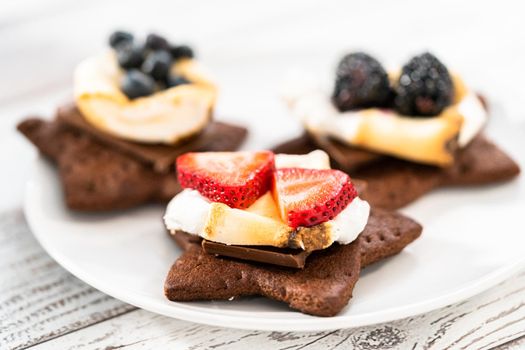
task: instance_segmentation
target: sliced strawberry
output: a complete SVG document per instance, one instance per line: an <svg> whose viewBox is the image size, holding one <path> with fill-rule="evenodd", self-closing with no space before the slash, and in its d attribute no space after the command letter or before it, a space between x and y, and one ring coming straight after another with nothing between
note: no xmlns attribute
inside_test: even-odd
<svg viewBox="0 0 525 350"><path fill-rule="evenodd" d="M269 151L261 151L257 152L217 152L187 153L177 158L177 167L178 179L182 187L194 189L212 201L224 203L233 208L246 208L270 189L274 167L274 154Z"/></svg>
<svg viewBox="0 0 525 350"><path fill-rule="evenodd" d="M275 171L273 189L274 198L278 204L282 219L290 226L295 228L299 226L310 227L325 222L334 218L358 195L352 183L349 176L341 171L328 169L321 170L294 168L283 168Z"/></svg>

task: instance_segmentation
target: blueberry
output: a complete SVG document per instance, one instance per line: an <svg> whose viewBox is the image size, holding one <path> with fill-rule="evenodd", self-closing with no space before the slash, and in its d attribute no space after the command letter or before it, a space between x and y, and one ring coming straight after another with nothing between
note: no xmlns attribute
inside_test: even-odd
<svg viewBox="0 0 525 350"><path fill-rule="evenodd" d="M179 45L181 46L173 46L170 48L170 52L174 60L177 60L183 58L192 58L194 57L194 53L192 49L188 46L184 45Z"/></svg>
<svg viewBox="0 0 525 350"><path fill-rule="evenodd" d="M141 68L144 73L149 75L153 78L158 81L166 79L169 73L171 67L172 61L171 55L166 51L161 50L157 51L153 51L148 54Z"/></svg>
<svg viewBox="0 0 525 350"><path fill-rule="evenodd" d="M128 32L124 31L121 31L117 30L112 33L109 38L109 46L115 49L120 45L126 43L132 43L134 38L132 34Z"/></svg>
<svg viewBox="0 0 525 350"><path fill-rule="evenodd" d="M146 46L148 49L155 50L169 50L169 42L163 37L157 34L153 33L147 35L146 42Z"/></svg>
<svg viewBox="0 0 525 350"><path fill-rule="evenodd" d="M124 69L139 68L142 64L144 60L144 47L130 43L118 45L116 50L118 63Z"/></svg>
<svg viewBox="0 0 525 350"><path fill-rule="evenodd" d="M136 69L130 69L127 73L122 80L121 85L121 90L131 99L150 95L154 92L155 88L155 82L151 77Z"/></svg>
<svg viewBox="0 0 525 350"><path fill-rule="evenodd" d="M191 82L185 78L184 77L171 75L172 76L169 76L166 82L167 87L169 88L174 87L180 85L186 84L190 84Z"/></svg>

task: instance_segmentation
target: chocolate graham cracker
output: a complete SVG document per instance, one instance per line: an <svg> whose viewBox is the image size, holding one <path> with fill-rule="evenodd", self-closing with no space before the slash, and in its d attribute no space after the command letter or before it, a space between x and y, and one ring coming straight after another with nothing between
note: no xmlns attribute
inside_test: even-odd
<svg viewBox="0 0 525 350"><path fill-rule="evenodd" d="M457 152L454 164L448 168L441 168L414 163L390 157L380 156L370 152L368 159L363 156L363 150L343 145L338 142L328 138L313 138L306 134L298 138L284 143L276 147L274 151L282 153L303 154L318 148L324 149L331 157L334 167L345 171L354 176L367 182L367 192L365 198L373 206L393 210L404 206L436 188L444 186L460 186L479 185L508 180L518 175L520 171L519 166L506 154L483 135L479 135L466 147Z"/></svg>
<svg viewBox="0 0 525 350"><path fill-rule="evenodd" d="M184 232L175 234L176 241L185 251L179 259L172 265L165 282L165 295L172 301L209 300L224 300L241 296L260 295L287 303L290 307L305 313L320 316L333 316L342 310L347 304L352 295L353 288L358 279L361 268L399 252L421 234L422 228L418 223L400 214L374 209L371 213L367 226L356 241L347 245L334 244L330 248L312 253L308 259L304 269L296 269L218 257L205 253L198 242L186 240Z"/></svg>
<svg viewBox="0 0 525 350"><path fill-rule="evenodd" d="M100 211L129 208L150 201L167 202L181 190L176 178L174 166L168 171L159 172L154 170L155 157L162 153L146 152L152 158L151 162L137 155L143 148L126 141L101 142L101 137L95 137L93 133L64 122L66 110L76 114L75 109L61 109L59 117L52 121L47 121L37 118L30 118L20 123L17 128L47 157L57 163L64 190L66 204L70 209L86 211ZM237 149L243 141L247 132L244 128L221 123L215 123L214 131L204 132L197 138L207 138L200 144L210 151L224 151ZM163 161L168 158L162 156L158 157ZM129 147L129 151L124 151L122 147ZM116 146L125 143L129 146ZM178 154L176 149L172 154ZM189 150L184 147L184 152Z"/></svg>

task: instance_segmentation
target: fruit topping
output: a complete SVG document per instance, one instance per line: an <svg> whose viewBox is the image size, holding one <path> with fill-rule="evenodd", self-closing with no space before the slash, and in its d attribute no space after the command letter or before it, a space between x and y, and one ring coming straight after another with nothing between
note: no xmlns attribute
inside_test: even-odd
<svg viewBox="0 0 525 350"><path fill-rule="evenodd" d="M169 89L169 87L173 87L185 84L190 84L190 80L189 82L185 77L175 76L172 75L168 77L166 81L166 85Z"/></svg>
<svg viewBox="0 0 525 350"><path fill-rule="evenodd" d="M349 54L343 57L339 63L336 72L336 82L332 97L333 102L340 111L345 111L356 108L385 106L391 96L391 91L388 76L386 72L379 62L368 54L361 52Z"/></svg>
<svg viewBox="0 0 525 350"><path fill-rule="evenodd" d="M166 51L161 50L157 51L153 51L148 54L141 68L142 72L150 76L154 79L158 81L165 81L167 78L171 67L172 61L172 56Z"/></svg>
<svg viewBox="0 0 525 350"><path fill-rule="evenodd" d="M115 49L120 45L123 44L132 43L134 38L132 34L128 32L124 31L115 31L110 35L109 40L109 46Z"/></svg>
<svg viewBox="0 0 525 350"><path fill-rule="evenodd" d="M134 36L130 33L123 31L114 31L109 38L109 44L115 51L118 63L121 68L125 70L129 70L133 69L138 70L152 78L157 84L151 89L145 89L146 84L137 84L129 81L138 77L135 72L130 80L127 76L122 83L127 86L121 89L130 99L137 97L146 96L144 91L148 90L150 95L153 91L192 83L186 77L170 75L174 63L180 59L190 59L194 57L194 52L189 46L172 44L164 37L155 33L151 33L146 37L145 42L139 43L134 40ZM144 77L140 77L141 82L145 81Z"/></svg>
<svg viewBox="0 0 525 350"><path fill-rule="evenodd" d="M169 50L170 45L169 44L168 40L162 36L159 35L154 33L150 33L146 38L145 47L151 50Z"/></svg>
<svg viewBox="0 0 525 350"><path fill-rule="evenodd" d="M435 56L428 52L412 58L403 68L395 89L396 91L395 106L398 111L403 114L413 116L435 116L442 112L444 108L451 104L454 89L451 77L445 65L438 60Z"/></svg>
<svg viewBox="0 0 525 350"><path fill-rule="evenodd" d="M290 226L295 228L300 226L309 227L334 219L358 194L348 175L338 170L326 169L320 170L316 169L284 168L276 170L274 174L273 193L275 199L278 204L282 219Z"/></svg>
<svg viewBox="0 0 525 350"><path fill-rule="evenodd" d="M153 79L149 76L136 69L133 69L128 71L126 75L122 78L121 87L122 91L131 99L151 95L155 90L155 83Z"/></svg>
<svg viewBox="0 0 525 350"><path fill-rule="evenodd" d="M267 151L257 152L221 152L187 153L177 158L177 167L178 179L182 187L194 189L211 201L224 203L233 208L247 208L261 196L270 189L274 167L274 153Z"/></svg>
<svg viewBox="0 0 525 350"><path fill-rule="evenodd" d="M174 60L176 60L184 58L192 58L194 57L194 53L192 49L188 46L184 45L179 45L181 46L173 46L170 48L170 52Z"/></svg>
<svg viewBox="0 0 525 350"><path fill-rule="evenodd" d="M118 62L120 66L124 69L129 69L140 68L144 60L144 49L142 46L134 44L131 42L121 43L121 44L117 46L116 53Z"/></svg>

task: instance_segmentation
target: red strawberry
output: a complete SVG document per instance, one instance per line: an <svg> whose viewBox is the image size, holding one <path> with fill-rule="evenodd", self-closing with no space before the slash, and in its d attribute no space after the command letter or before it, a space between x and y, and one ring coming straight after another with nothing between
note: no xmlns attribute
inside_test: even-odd
<svg viewBox="0 0 525 350"><path fill-rule="evenodd" d="M273 190L274 197L279 207L283 219L290 226L295 228L299 226L313 226L327 221L332 219L336 216L357 196L357 192L352 184L348 175L338 170L326 169L322 170L294 168L285 168L275 170Z"/></svg>
<svg viewBox="0 0 525 350"><path fill-rule="evenodd" d="M274 167L274 154L269 151L261 151L257 152L217 152L187 153L177 158L177 167L178 179L182 187L194 189L211 201L224 203L233 208L245 208L249 206L262 195L270 189Z"/></svg>

